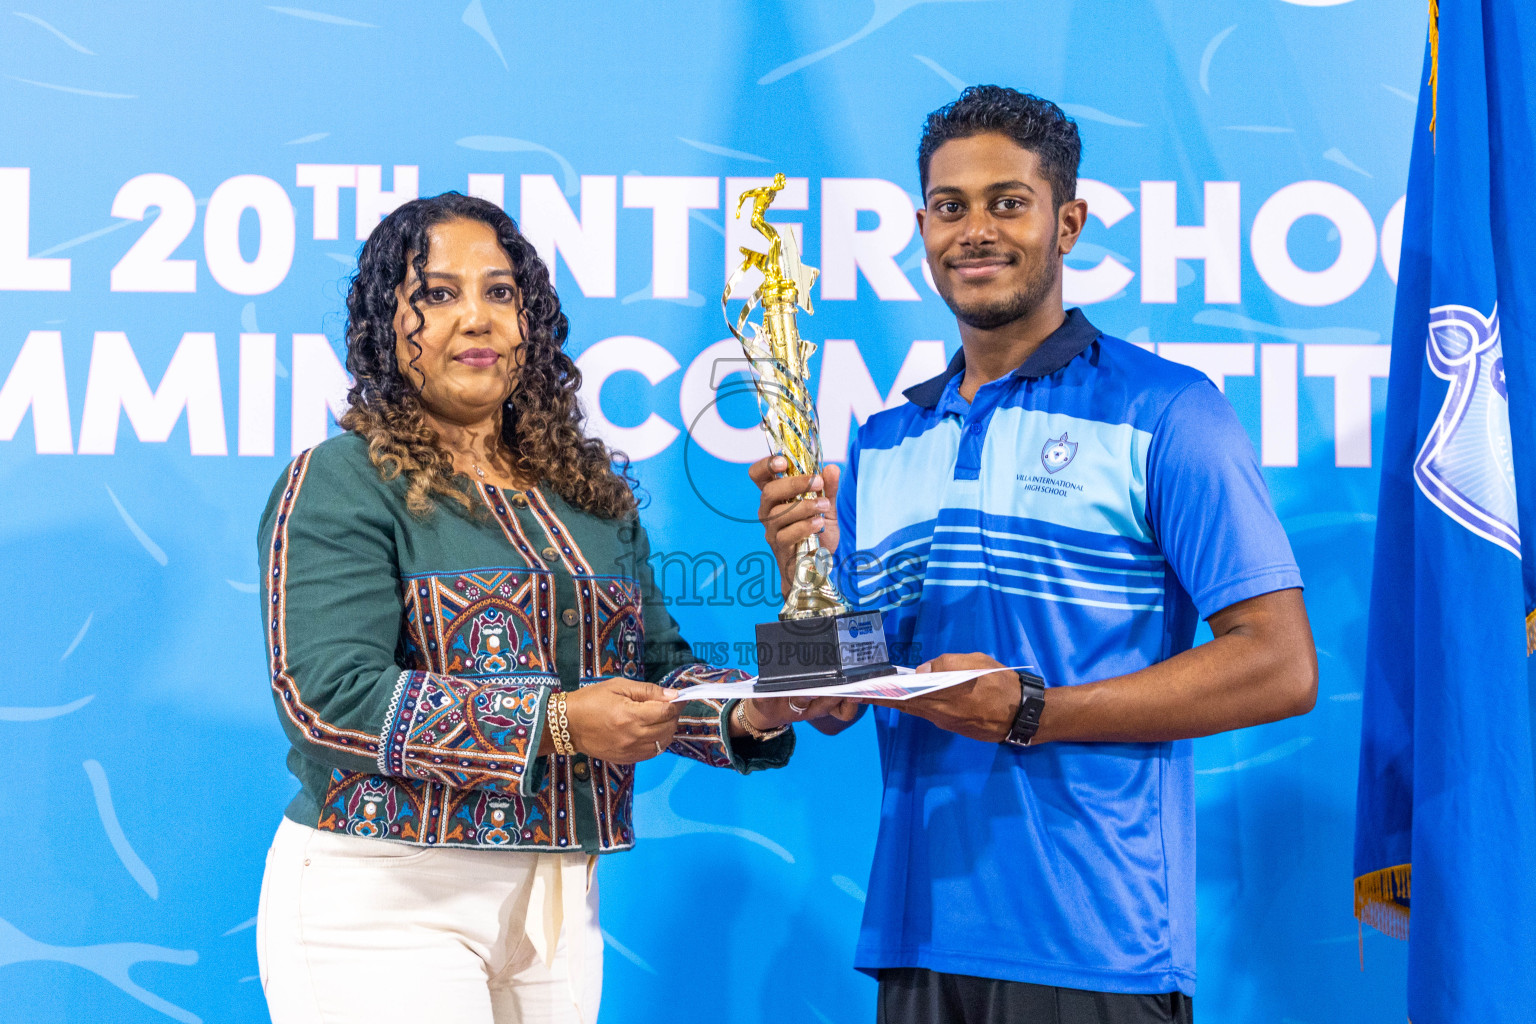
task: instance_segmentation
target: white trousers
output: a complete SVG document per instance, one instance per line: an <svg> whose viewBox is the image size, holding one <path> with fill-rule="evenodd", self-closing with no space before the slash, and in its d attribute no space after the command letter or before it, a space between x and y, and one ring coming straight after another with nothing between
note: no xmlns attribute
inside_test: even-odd
<svg viewBox="0 0 1536 1024"><path fill-rule="evenodd" d="M431 1020L460 1024L594 1024L601 992L602 942L597 913L598 895L590 855L421 847L324 832L283 819L267 858L256 925L260 977L274 1024L419 1024Z"/></svg>

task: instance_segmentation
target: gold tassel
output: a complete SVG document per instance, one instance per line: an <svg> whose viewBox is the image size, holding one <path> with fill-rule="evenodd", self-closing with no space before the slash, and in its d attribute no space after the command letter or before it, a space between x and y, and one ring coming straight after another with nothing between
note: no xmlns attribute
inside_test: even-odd
<svg viewBox="0 0 1536 1024"><path fill-rule="evenodd" d="M1536 652L1536 610L1533 610L1526 618L1526 627L1527 649L1528 657Z"/></svg>
<svg viewBox="0 0 1536 1024"><path fill-rule="evenodd" d="M1410 899L1411 879L1411 864L1401 864L1365 874L1355 879L1354 906L1357 919L1388 936L1407 940L1409 925L1409 909L1401 902Z"/></svg>
<svg viewBox="0 0 1536 1024"><path fill-rule="evenodd" d="M1439 0L1429 0L1429 42L1431 66L1429 80L1432 96L1432 115L1429 128L1433 136L1435 132L1438 109L1438 90Z"/></svg>

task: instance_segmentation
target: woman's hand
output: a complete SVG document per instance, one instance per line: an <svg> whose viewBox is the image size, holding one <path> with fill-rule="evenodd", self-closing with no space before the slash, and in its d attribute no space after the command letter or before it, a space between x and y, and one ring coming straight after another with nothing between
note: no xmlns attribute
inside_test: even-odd
<svg viewBox="0 0 1536 1024"><path fill-rule="evenodd" d="M670 702L677 692L650 683L622 678L610 678L566 694L567 719L572 744L576 750L595 759L624 764L633 764L656 756L670 744L674 736L681 706Z"/></svg>

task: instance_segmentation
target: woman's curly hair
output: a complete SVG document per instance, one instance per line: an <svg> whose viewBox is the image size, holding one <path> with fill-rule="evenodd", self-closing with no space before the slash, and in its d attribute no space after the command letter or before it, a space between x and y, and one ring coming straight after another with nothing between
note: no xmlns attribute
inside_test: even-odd
<svg viewBox="0 0 1536 1024"><path fill-rule="evenodd" d="M570 504L608 519L632 518L637 507L627 457L583 433L583 415L577 397L582 375L564 348L569 328L544 263L507 214L490 202L452 192L402 204L377 226L363 247L347 301L347 368L355 379L341 426L367 439L371 461L386 481L405 475L407 508L416 516L429 516L438 497L469 511L475 507L463 487L456 484L452 458L424 417L419 387L398 368L396 336L397 289L407 277L408 260L419 283L429 256L429 229L456 218L477 221L492 227L513 268L525 340L517 351L521 362L513 389L503 409L501 438L520 477L547 483ZM418 303L423 293L419 286L406 298L418 319L405 340L421 355L416 337L424 323Z"/></svg>

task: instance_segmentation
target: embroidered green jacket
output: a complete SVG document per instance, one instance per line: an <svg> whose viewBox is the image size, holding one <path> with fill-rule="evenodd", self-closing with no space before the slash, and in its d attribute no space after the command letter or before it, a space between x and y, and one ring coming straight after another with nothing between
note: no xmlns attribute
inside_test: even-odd
<svg viewBox="0 0 1536 1024"><path fill-rule="evenodd" d="M633 768L586 757L536 756L552 686L569 689L622 675L677 688L743 676L696 662L655 586L643 527L583 513L542 488L513 493L483 484L470 485L471 497L484 506L473 516L443 502L425 521L406 511L403 479L385 483L370 463L364 439L345 433L297 457L274 488L258 533L266 599L264 623L275 703L293 748L287 762L302 787L285 812L292 820L321 829L414 844L601 852L633 846ZM793 733L763 743L728 737L729 703L691 700L684 705L671 752L742 772L785 764L793 748Z"/></svg>

